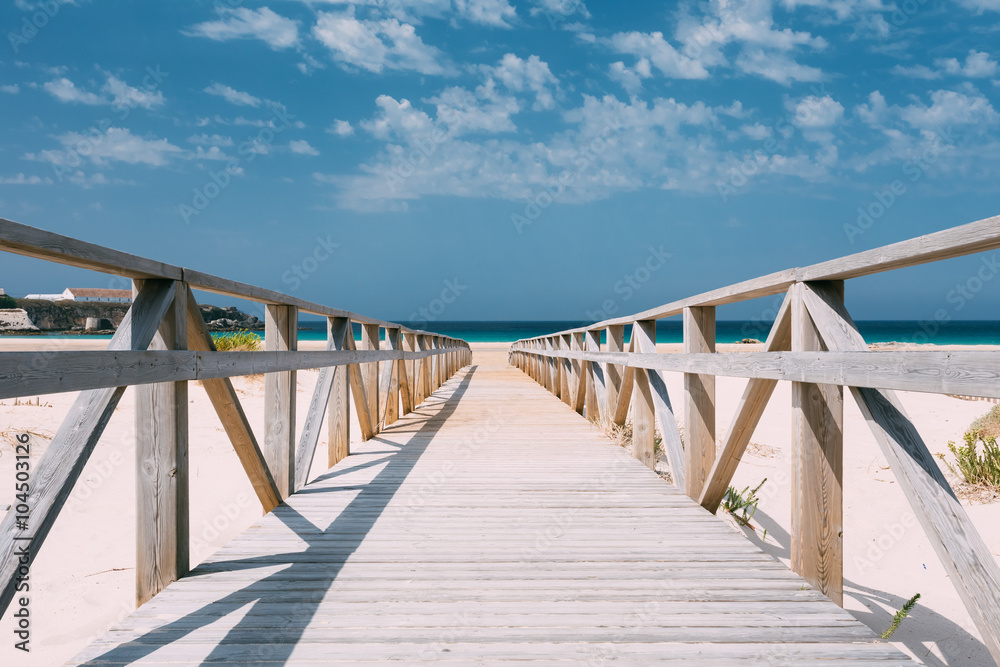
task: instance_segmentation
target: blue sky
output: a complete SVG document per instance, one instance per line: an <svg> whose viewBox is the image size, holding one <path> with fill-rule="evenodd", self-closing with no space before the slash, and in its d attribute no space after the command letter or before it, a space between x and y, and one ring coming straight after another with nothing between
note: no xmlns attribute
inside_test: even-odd
<svg viewBox="0 0 1000 667"><path fill-rule="evenodd" d="M1000 213L1000 65L1000 1L762 0L679 3L558 0L409 0L138 3L113 0L15 0L0 11L0 217L396 321L405 321L446 292L452 301L437 319L586 319L607 310L619 315L780 269L812 263ZM858 319L926 319L943 309L951 319L997 318L1000 282L974 257L850 283L848 304ZM5 254L0 262L0 285L15 295L107 280ZM768 309L769 300L720 309L719 319L750 318ZM988 277L959 304L955 290L977 275Z"/></svg>

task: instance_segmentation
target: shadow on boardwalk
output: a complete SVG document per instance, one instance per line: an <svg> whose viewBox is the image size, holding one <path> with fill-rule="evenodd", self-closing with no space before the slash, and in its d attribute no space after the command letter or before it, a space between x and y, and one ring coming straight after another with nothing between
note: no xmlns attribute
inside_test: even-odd
<svg viewBox="0 0 1000 667"><path fill-rule="evenodd" d="M193 662L258 661L279 664L287 662L316 610L350 556L361 544L430 443L431 438L454 412L467 390L477 367L473 366L458 375L459 383L452 393L440 399L440 407L435 406L435 397L431 397L415 412L424 414L423 424L417 431L401 433L398 443L392 439L392 426L374 440L399 449L368 453L385 454L383 458L328 473L316 480L329 479L372 466L386 464L370 484L360 487L306 488L298 493L334 493L355 489L360 492L324 531L318 531L314 524L283 502L272 514L310 546L302 551L229 561L211 563L211 573L230 572L288 564L284 568L175 621L152 630L83 664L92 665L136 662L152 654L162 646L181 640L188 635L252 604L264 605L278 598L287 602L289 580L299 576L309 581L308 590L293 591L299 602L281 616L247 613L227 634L208 656ZM347 532L360 534L346 541L343 555L333 560L329 558L329 543L317 538ZM195 568L186 578L204 575L200 568ZM247 655L233 655L233 649L249 651ZM407 456L396 456L405 451Z"/></svg>

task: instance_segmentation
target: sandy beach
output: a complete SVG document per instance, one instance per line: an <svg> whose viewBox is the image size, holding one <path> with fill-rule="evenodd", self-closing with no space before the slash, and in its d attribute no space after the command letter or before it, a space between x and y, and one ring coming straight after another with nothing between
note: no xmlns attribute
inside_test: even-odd
<svg viewBox="0 0 1000 667"><path fill-rule="evenodd" d="M32 568L32 652L27 655L13 650L11 640L0 643L0 665L54 665L65 661L134 608L135 495L133 394L128 391ZM878 633L886 628L894 611L916 592L922 596L915 611L892 637L897 646L925 665L988 665L990 660L960 600L908 506L855 403L845 399L844 497L845 501L844 560L845 608ZM191 565L195 565L258 519L262 510L201 386L190 385ZM779 383L733 483L736 487L755 486L766 477L753 530L732 525L774 557L789 563L791 398L789 383ZM14 501L13 434L32 433L32 459L37 460L75 398L75 394L23 397L31 403L16 405L13 399L0 400L0 509ZM901 399L932 452L947 452L948 441L960 441L970 423L990 410L992 404L927 394L901 393ZM1000 504L971 505L966 508L995 557L1000 558ZM0 338L0 351L51 349L103 349L107 341ZM719 377L717 384L718 438L725 433L746 381ZM236 378L235 383L258 437L263 431L263 379ZM473 344L477 366L506 365L508 344ZM318 373L299 372L299 429ZM678 409L682 410L680 373L667 373L668 388ZM324 438L312 470L314 476L326 468ZM0 621L0 636L12 638L13 624L9 616ZM757 346L720 346L720 351L750 351ZM302 349L322 349L323 343L303 343ZM356 421L351 426L352 442L360 437ZM680 346L660 345L662 351L676 351Z"/></svg>

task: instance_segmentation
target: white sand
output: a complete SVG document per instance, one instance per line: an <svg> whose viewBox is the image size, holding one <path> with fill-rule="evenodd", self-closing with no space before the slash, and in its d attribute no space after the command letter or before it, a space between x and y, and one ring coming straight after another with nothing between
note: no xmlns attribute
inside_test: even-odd
<svg viewBox="0 0 1000 667"><path fill-rule="evenodd" d="M66 660L134 608L135 508L132 397L128 391L31 570L32 653L26 655L13 649L13 622L8 613L0 623L0 665L54 665ZM848 398L845 413L845 603L849 611L879 633L888 625L892 612L917 591L923 595L916 610L893 637L899 647L927 665L989 665L990 659L962 604L913 515L855 404ZM191 488L192 564L200 561L255 521L262 511L203 389L191 384ZM747 453L733 483L741 488L768 478L754 523L759 535L767 528L766 551L788 563L790 511L789 443L791 419L790 385L781 382L752 439L771 457ZM948 440L958 441L971 421L988 411L991 404L904 392L901 398L932 452L945 452ZM52 436L75 398L74 393L39 397L43 406L13 406L13 400L0 401L0 434L30 430ZM968 507L970 514L994 555L1000 559L1000 503ZM104 349L105 340L0 339L0 350L33 349ZM720 437L727 428L746 380L719 378L717 397ZM263 383L240 379L236 383L256 432L262 434ZM12 502L14 478L12 445L0 438L0 510ZM506 364L508 344L475 344L475 364ZM317 373L299 372L300 430ZM681 375L670 372L667 383L676 406L681 407ZM323 437L313 468L314 476L326 468L325 441ZM35 461L45 445L40 439L32 451ZM322 349L322 343L308 343L303 349ZM358 440L358 425L352 422L352 440ZM745 530L756 543L762 543L752 531ZM665 352L677 346L660 346Z"/></svg>

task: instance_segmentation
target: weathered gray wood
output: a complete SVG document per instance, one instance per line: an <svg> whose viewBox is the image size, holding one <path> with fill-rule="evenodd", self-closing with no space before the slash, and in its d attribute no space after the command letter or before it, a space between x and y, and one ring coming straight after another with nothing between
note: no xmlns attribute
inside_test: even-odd
<svg viewBox="0 0 1000 667"><path fill-rule="evenodd" d="M363 375L364 364L354 364L349 366L349 383L361 434L364 440L368 440L376 436L375 427L371 420L370 403ZM350 351L355 349L354 333L350 333L346 338Z"/></svg>
<svg viewBox="0 0 1000 667"><path fill-rule="evenodd" d="M203 386L252 485L265 513L269 512L281 502L280 494L231 381L227 378L202 380ZM187 288L187 317L188 349L197 352L211 352L218 355L193 293Z"/></svg>
<svg viewBox="0 0 1000 667"><path fill-rule="evenodd" d="M584 371L584 365L582 361L576 360L571 360L572 374L572 388L571 393L573 409L580 414L584 413L585 402L587 387L587 375ZM585 349L585 333L581 332L572 334L571 350L582 351Z"/></svg>
<svg viewBox="0 0 1000 667"><path fill-rule="evenodd" d="M326 367L321 369L303 428L296 454L294 467L296 491L307 483L328 406L334 406L330 413L332 422L340 421L336 426L332 423L328 430L332 447L335 432L340 437L338 429L343 427L343 415L346 411L339 411L340 403L333 400L334 384L338 378L343 386L337 397L338 401L348 394L343 390L346 386L346 369L342 370L337 367ZM328 325L327 351L335 351L344 349L344 340L350 326L350 321L342 318L329 318ZM339 369L341 376L336 375Z"/></svg>
<svg viewBox="0 0 1000 667"><path fill-rule="evenodd" d="M383 422L385 426L395 423L399 417L400 385L399 362L395 361L383 362L383 371L382 384L386 389L385 401L383 411ZM401 333L399 329L386 329L386 349L398 351L402 349Z"/></svg>
<svg viewBox="0 0 1000 667"><path fill-rule="evenodd" d="M369 419L373 433L377 435L380 430L381 414L380 416L379 363L370 363L361 365L364 380L365 394L368 402L367 407L369 414ZM380 329L378 325L362 324L362 330L361 349L376 350L380 349Z"/></svg>
<svg viewBox="0 0 1000 667"><path fill-rule="evenodd" d="M635 374L637 385L641 374L648 385L654 409L655 419L660 428L663 449L666 454L674 484L677 488L684 489L687 472L685 468L684 449L674 412L663 377L658 370L638 369ZM633 349L641 353L655 353L655 320L635 323L632 334Z"/></svg>
<svg viewBox="0 0 1000 667"><path fill-rule="evenodd" d="M789 269L690 297L632 315L606 320L589 326L598 327L629 324L636 321L666 318L683 313L684 308L700 306L717 306L786 292L794 283L803 281L844 280L1000 248L1000 215L986 219L802 268ZM559 332L563 334L585 330L589 327Z"/></svg>
<svg viewBox="0 0 1000 667"><path fill-rule="evenodd" d="M351 394L350 367L340 366L333 369L333 380L329 403L328 436L328 466L332 467L350 455L350 406ZM344 350L349 350L353 335L351 320L344 318L328 318L328 339L332 340Z"/></svg>
<svg viewBox="0 0 1000 667"><path fill-rule="evenodd" d="M591 362L584 362L586 377L585 415L588 420L594 422L599 422L607 419L607 390L605 373L602 364ZM585 350L593 352L600 352L600 330L593 330L586 333Z"/></svg>
<svg viewBox="0 0 1000 667"><path fill-rule="evenodd" d="M575 383L572 374L572 360L566 358L557 360L559 371L559 396L566 405L572 407L576 399L572 394ZM571 334L562 336L558 336L554 338L556 349L563 351L571 350Z"/></svg>
<svg viewBox="0 0 1000 667"><path fill-rule="evenodd" d="M715 375L684 373L684 394L686 447L684 451L684 487L688 496L695 499L699 498L710 473L716 454L715 395ZM715 311L714 307L686 307L683 312L684 353L715 353Z"/></svg>
<svg viewBox="0 0 1000 667"><path fill-rule="evenodd" d="M777 380L756 378L751 378L747 384L725 437L722 448L715 462L698 502L710 512L715 513L721 504L752 435L777 384ZM791 345L791 323L790 298L786 295L763 347L768 352L788 349Z"/></svg>
<svg viewBox="0 0 1000 667"><path fill-rule="evenodd" d="M22 564L16 550L23 548L27 550L26 561L27 566L34 560L122 397L125 387L95 390L81 393L35 468L28 499L31 510L27 527L18 527L15 511L7 512L0 525L0 615L6 610L16 592L18 567ZM109 345L111 350L146 349L155 335L174 297L174 284L168 281L149 280L143 286Z"/></svg>
<svg viewBox="0 0 1000 667"><path fill-rule="evenodd" d="M902 490L995 660L1000 664L1000 569L893 391L852 387L851 392L867 421ZM802 298L826 346L833 350L865 350L865 343L837 294L821 284L804 286Z"/></svg>
<svg viewBox="0 0 1000 667"><path fill-rule="evenodd" d="M265 374L265 428L264 453L281 498L285 498L295 491L295 443L297 376L295 370ZM298 334L298 310L293 306L282 306L268 304L266 309L265 351L296 351Z"/></svg>
<svg viewBox="0 0 1000 667"><path fill-rule="evenodd" d="M189 569L189 540L188 387L185 381L138 386L135 393L136 473L136 605L141 606L169 584L186 575ZM166 350L185 349L187 341L187 289L181 284L174 284L172 302L149 349ZM142 280L134 282L134 295L138 296L142 288Z"/></svg>
<svg viewBox="0 0 1000 667"><path fill-rule="evenodd" d="M792 382L792 497L791 520L791 565L793 570L839 605L843 606L843 390L840 386ZM792 350L807 351L823 349L820 334L802 299L803 285L799 284L791 288ZM843 305L843 282L821 284L824 291Z"/></svg>
<svg viewBox="0 0 1000 667"><path fill-rule="evenodd" d="M625 365L623 369L621 384L618 391L617 401L614 407L613 418L614 425L622 426L626 423L629 407L631 403L634 384L635 370L635 366L629 365ZM635 327L633 325L633 334L630 339L629 350L635 353L636 349L636 337L634 334ZM609 402L609 408L612 406Z"/></svg>
<svg viewBox="0 0 1000 667"><path fill-rule="evenodd" d="M655 451L655 426L656 420L654 398L654 394L651 388L649 372L645 369L636 369L634 376L634 388L632 396L632 445L635 458L651 469L655 469L657 457ZM655 321L638 322L633 326L632 337L633 344L641 351L643 343L650 339L655 341Z"/></svg>
<svg viewBox="0 0 1000 667"><path fill-rule="evenodd" d="M406 360L402 360L400 370L400 385L402 408L402 413L404 416L415 410L416 379L417 375L415 365L416 361ZM413 334L403 334L403 350L409 353L415 353L417 349L416 336Z"/></svg>

